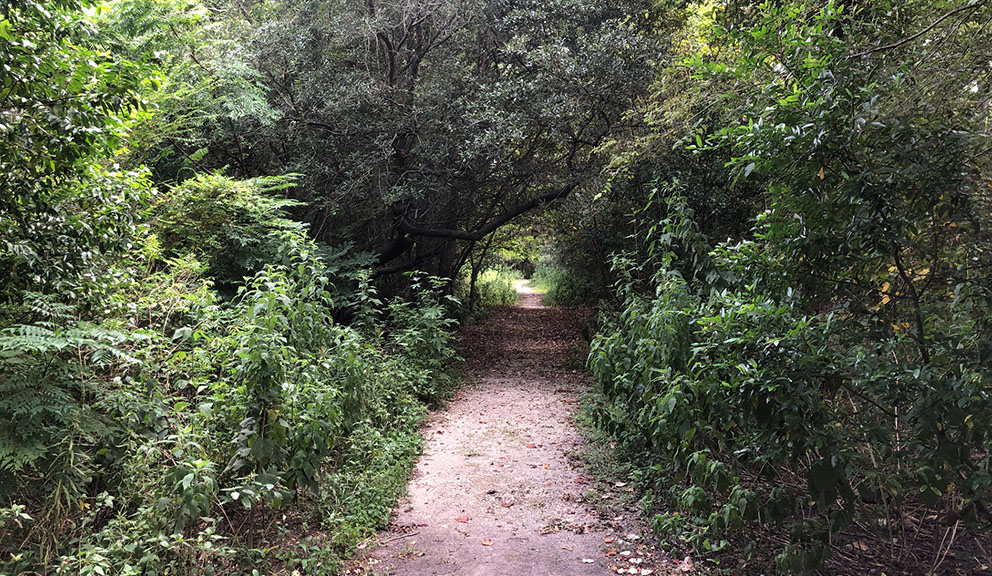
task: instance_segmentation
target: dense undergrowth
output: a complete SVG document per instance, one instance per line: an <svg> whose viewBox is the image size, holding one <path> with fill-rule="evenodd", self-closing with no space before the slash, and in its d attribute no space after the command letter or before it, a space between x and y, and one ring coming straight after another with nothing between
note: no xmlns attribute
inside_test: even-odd
<svg viewBox="0 0 992 576"><path fill-rule="evenodd" d="M949 312L931 318L930 363L913 363L919 342L895 328L889 338L864 339L865 330L890 331L891 319L877 320L885 326L867 326L861 317L838 313L810 314L794 289L752 285L736 288L758 246L717 246L714 258L699 270L714 283L690 283L674 269L672 253L660 254L659 269L648 282L653 294L644 292L629 278L618 286L619 311L609 316L593 343L589 363L600 385L596 414L600 425L618 439L639 468L634 474L653 495L650 507L669 510L654 517L654 530L718 561L724 551L737 571L773 550L780 571L801 572L819 569L835 549L883 561L889 571L913 573L921 559L933 567L944 562L943 549L911 549L899 538L889 539L889 523L901 518L901 529L940 535L953 526L977 531L961 538L960 546L977 554L950 569L976 570L982 563L974 539L988 537L989 440L980 423L991 417L983 383L988 374L981 316L971 330L956 329L958 301L944 299ZM771 526L780 526L789 540L765 536L746 543L741 535ZM684 239L685 226L675 220L661 224L657 233ZM632 262L620 260L619 271L628 270Z"/></svg>
<svg viewBox="0 0 992 576"><path fill-rule="evenodd" d="M543 292L542 301L548 306L566 306L595 303L599 297L595 285L577 276L567 267L560 264L552 258L544 258L538 262L530 285L537 290Z"/></svg>
<svg viewBox="0 0 992 576"><path fill-rule="evenodd" d="M514 281L522 277L521 273L500 263L496 263L478 273L473 284L471 277L461 278L454 288L454 295L461 304L460 309L461 314L467 316L471 315L480 318L484 317L490 309L498 307L515 305L519 300L519 296L514 285Z"/></svg>
<svg viewBox="0 0 992 576"><path fill-rule="evenodd" d="M451 298L444 295L445 282L423 274L406 275L401 289L382 297L371 282L374 258L347 245L334 247L316 242L308 226L289 216L300 204L287 199L302 186L302 175L231 179L222 170L191 172L167 181L135 161L154 151L139 147L152 126L173 136L210 116L175 118L152 108L162 83L172 82L172 93L204 95L221 84L189 82L181 64L164 77L162 65L181 58L151 51L163 40L149 31L139 52L140 21L129 20L135 14L172 15L180 26L195 24L205 15L193 6L133 4L106 6L68 0L53 3L11 2L0 9L0 58L4 63L0 109L0 381L0 574L198 574L292 572L333 575L342 557L387 520L420 448L417 427L428 409L454 387Z"/></svg>
<svg viewBox="0 0 992 576"><path fill-rule="evenodd" d="M659 127L642 142L647 153L619 165L602 214L628 207L626 224L598 220L628 234L613 260L614 298L604 306L601 330L593 342L588 364L599 382L594 415L634 466L657 532L675 546L689 548L725 573L861 573L870 565L887 574L988 573L992 496L992 429L989 264L990 217L988 155L988 103L967 87L972 78L938 66L930 48L906 43L876 53L862 41L898 30L927 11L857 7L831 1L822 5L765 3L750 12L696 10L687 22L684 40L693 50L664 74L656 120ZM966 63L984 48L973 22L944 32L943 59ZM664 108L679 100L674 91L700 96L699 90L723 93L702 110L689 99L686 110ZM670 152L658 152L657 140L673 139ZM751 213L750 230L740 228L740 213Z"/></svg>
<svg viewBox="0 0 992 576"><path fill-rule="evenodd" d="M309 538L328 574L340 554L387 520L420 446L416 429L429 403L439 400L454 383L447 307L428 277L415 281L412 301L396 298L380 302L358 260L317 248L301 226L281 217L271 190L291 184L285 178L237 182L223 177L199 177L156 199L151 188L142 190L151 213L117 241L135 248L94 258L72 298L26 291L19 306L6 307L0 337L0 384L2 536L5 573L126 574L200 574L263 567L310 556L295 549L306 542L284 542L282 531L300 531ZM215 286L235 286L233 270L251 273L228 299ZM335 310L354 309L357 320L347 327L333 320ZM117 210L141 210L140 206L120 205ZM311 557L309 573L320 573Z"/></svg>

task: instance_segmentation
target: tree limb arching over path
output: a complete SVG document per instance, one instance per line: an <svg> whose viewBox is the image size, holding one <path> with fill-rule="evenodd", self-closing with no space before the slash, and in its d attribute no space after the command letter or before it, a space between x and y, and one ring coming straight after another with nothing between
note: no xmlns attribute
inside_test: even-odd
<svg viewBox="0 0 992 576"><path fill-rule="evenodd" d="M446 410L435 414L424 428L425 448L389 531L378 535L379 548L365 560L367 573L403 576L508 574L553 576L613 574L619 565L627 573L656 573L647 538L631 528L637 520L627 512L605 518L582 497L595 483L575 454L584 441L573 421L579 400L590 384L572 360L584 357L580 326L588 311L541 306L540 296L521 283L521 306L496 310L488 320L463 330L462 353L466 358L466 383Z"/></svg>

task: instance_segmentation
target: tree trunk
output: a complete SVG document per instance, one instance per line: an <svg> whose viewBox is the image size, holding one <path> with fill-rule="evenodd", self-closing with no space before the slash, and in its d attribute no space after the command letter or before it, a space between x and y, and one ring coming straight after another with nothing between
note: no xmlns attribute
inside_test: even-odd
<svg viewBox="0 0 992 576"><path fill-rule="evenodd" d="M478 260L469 259L471 267L471 274L469 296L469 309L470 313L474 313L477 299L477 278L484 265L487 254L495 239L496 233L490 234L481 251Z"/></svg>

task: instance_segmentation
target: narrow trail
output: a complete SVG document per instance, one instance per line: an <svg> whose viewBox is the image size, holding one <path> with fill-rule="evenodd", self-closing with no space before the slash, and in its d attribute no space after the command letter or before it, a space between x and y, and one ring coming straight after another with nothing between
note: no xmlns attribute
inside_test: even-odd
<svg viewBox="0 0 992 576"><path fill-rule="evenodd" d="M584 495L594 484L575 455L583 440L574 423L574 413L580 396L590 385L580 366L585 353L579 327L585 316L574 309L543 307L539 296L522 283L517 287L522 301L518 307L499 309L485 322L471 326L462 331L461 352L466 359L465 387L453 397L447 410L435 413L424 427L425 449L408 486L408 495L399 505L391 528L377 537L378 546L365 560L364 573L402 576L497 575L586 576L618 573L651 574L649 553L638 535L626 535L623 518L602 518L603 511L586 504Z"/></svg>

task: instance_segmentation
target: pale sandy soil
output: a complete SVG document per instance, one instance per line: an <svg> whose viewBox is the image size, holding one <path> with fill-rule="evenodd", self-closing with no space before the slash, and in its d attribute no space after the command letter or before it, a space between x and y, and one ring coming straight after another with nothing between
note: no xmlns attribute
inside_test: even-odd
<svg viewBox="0 0 992 576"><path fill-rule="evenodd" d="M347 572L404 576L453 575L506 575L577 576L611 574L662 574L679 568L662 560L655 560L650 541L632 512L620 512L594 503L610 496L595 492L596 483L577 456L584 440L575 427L574 414L579 399L589 386L588 378L579 368L585 350L579 330L584 314L574 309L542 307L538 294L521 282L519 307L496 310L486 322L463 329L461 351L466 360L466 384L445 410L435 413L424 427L425 449L408 486L408 495L398 506L391 529L378 535L375 548Z"/></svg>

